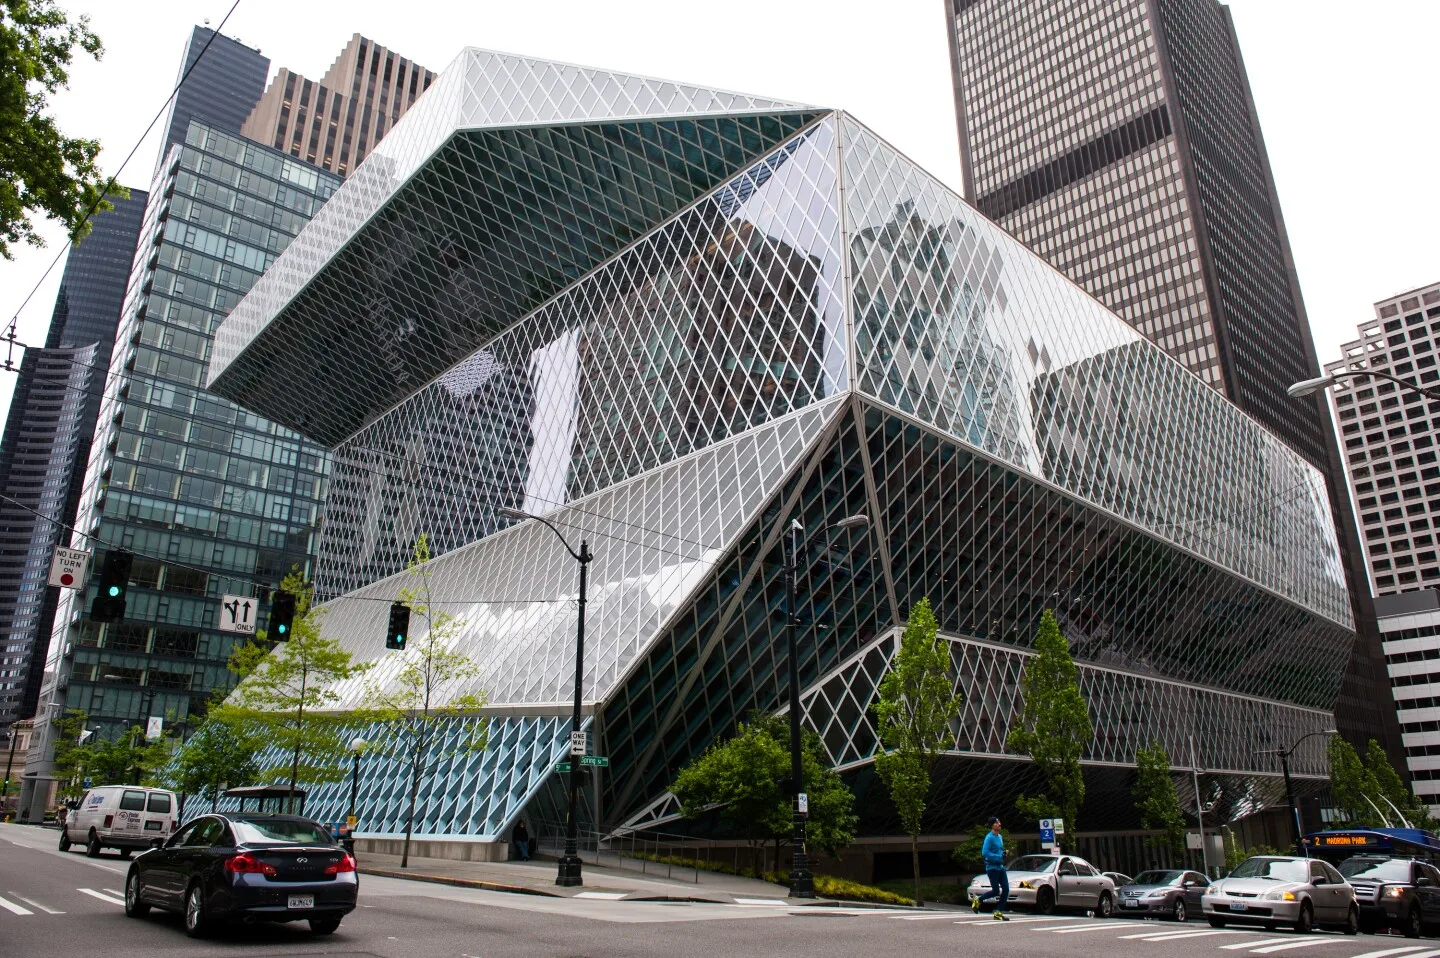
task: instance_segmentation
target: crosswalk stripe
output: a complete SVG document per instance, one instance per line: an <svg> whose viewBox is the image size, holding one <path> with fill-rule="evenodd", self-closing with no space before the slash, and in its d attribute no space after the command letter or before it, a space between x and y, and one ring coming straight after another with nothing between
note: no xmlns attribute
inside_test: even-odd
<svg viewBox="0 0 1440 958"><path fill-rule="evenodd" d="M11 891L9 894L16 898L16 899L52 915L65 914L65 911L55 910Z"/></svg>
<svg viewBox="0 0 1440 958"><path fill-rule="evenodd" d="M117 898L89 888L77 888L77 891L108 903L124 906L124 902L122 898Z"/></svg>
<svg viewBox="0 0 1440 958"><path fill-rule="evenodd" d="M1354 958L1389 958L1392 956L1424 949L1428 946L1408 946L1364 953L1353 957Z"/></svg>
<svg viewBox="0 0 1440 958"><path fill-rule="evenodd" d="M1117 936L1122 940L1159 940L1176 937L1188 937L1213 934L1236 934L1241 932L1235 931L1207 931L1195 929L1165 928L1167 929L1154 929L1127 935Z"/></svg>
<svg viewBox="0 0 1440 958"><path fill-rule="evenodd" d="M1236 950L1247 949L1255 947L1278 944L1295 941L1294 936L1279 938L1273 938L1245 941L1227 945L1220 946L1221 949L1228 950Z"/></svg>
<svg viewBox="0 0 1440 958"><path fill-rule="evenodd" d="M119 890L108 888L103 888L100 890L123 900L123 892Z"/></svg>
<svg viewBox="0 0 1440 958"><path fill-rule="evenodd" d="M783 899L761 898L737 898L735 900L736 904L782 906L788 903Z"/></svg>
<svg viewBox="0 0 1440 958"><path fill-rule="evenodd" d="M3 898L0 898L0 906L16 915L23 916L33 915L33 912L21 906L10 902Z"/></svg>
<svg viewBox="0 0 1440 958"><path fill-rule="evenodd" d="M1058 917L1025 917L1006 919L1011 923L1030 923L1064 921L1074 921L1075 917L1062 916ZM996 919L972 919L954 922L958 924L966 925L981 924L1001 924Z"/></svg>
<svg viewBox="0 0 1440 958"><path fill-rule="evenodd" d="M1107 924L1086 923L1082 925L1062 927L1058 928L1033 929L1031 931L1062 934L1081 932L1110 930L1114 926Z"/></svg>
<svg viewBox="0 0 1440 958"><path fill-rule="evenodd" d="M951 920L952 916L949 912L939 914L926 914L922 915L906 914L893 914L886 916L894 919L910 921Z"/></svg>
<svg viewBox="0 0 1440 958"><path fill-rule="evenodd" d="M1243 934L1245 932L1225 930L1215 930L1211 931L1172 932L1167 934L1150 936L1142 940L1157 942L1221 935Z"/></svg>
<svg viewBox="0 0 1440 958"><path fill-rule="evenodd" d="M590 892L583 892L575 895L574 898L608 900L619 900L624 898L626 893Z"/></svg>
<svg viewBox="0 0 1440 958"><path fill-rule="evenodd" d="M1266 954L1306 947L1317 944L1333 943L1343 939L1325 938L1316 938L1252 949L1253 954Z"/></svg>

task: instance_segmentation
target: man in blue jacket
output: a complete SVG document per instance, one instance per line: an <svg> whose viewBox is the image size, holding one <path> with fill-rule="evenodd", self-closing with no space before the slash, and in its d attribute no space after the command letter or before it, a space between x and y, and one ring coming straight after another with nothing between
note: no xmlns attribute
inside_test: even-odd
<svg viewBox="0 0 1440 958"><path fill-rule="evenodd" d="M1001 921L1007 920L1002 911L1008 899L1009 890L1008 877L1005 867L1005 850L1000 818L992 816L988 822L990 829L982 845L982 857L988 878L991 884L991 891L971 898L972 911L979 913L983 901L995 899L994 918Z"/></svg>

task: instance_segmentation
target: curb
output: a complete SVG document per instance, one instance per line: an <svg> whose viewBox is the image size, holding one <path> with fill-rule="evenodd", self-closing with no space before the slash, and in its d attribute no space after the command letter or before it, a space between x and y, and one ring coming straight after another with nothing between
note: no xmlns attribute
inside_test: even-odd
<svg viewBox="0 0 1440 958"><path fill-rule="evenodd" d="M391 869L362 866L357 869L359 873L396 879L409 880L440 884L452 886L545 897L569 897L524 886L480 880L466 879L423 874Z"/></svg>

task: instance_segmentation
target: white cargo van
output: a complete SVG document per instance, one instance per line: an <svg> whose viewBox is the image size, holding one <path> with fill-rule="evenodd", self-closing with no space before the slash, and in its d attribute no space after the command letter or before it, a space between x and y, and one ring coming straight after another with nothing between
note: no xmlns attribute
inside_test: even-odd
<svg viewBox="0 0 1440 958"><path fill-rule="evenodd" d="M88 790L77 807L68 816L60 837L59 850L68 851L72 844L85 845L88 857L97 857L103 848L117 848L126 859L135 850L150 848L157 838L164 842L176 827L178 814L175 794L167 789L113 785L95 787Z"/></svg>

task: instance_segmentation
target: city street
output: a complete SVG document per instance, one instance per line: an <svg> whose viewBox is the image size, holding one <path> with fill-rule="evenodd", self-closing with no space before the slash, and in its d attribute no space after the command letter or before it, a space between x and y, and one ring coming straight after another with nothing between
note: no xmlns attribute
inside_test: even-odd
<svg viewBox="0 0 1440 958"><path fill-rule="evenodd" d="M1100 955L1112 958L1233 958L1268 955L1326 958L1440 958L1440 940L1257 931L1114 919L1106 921L1077 916L1034 917L1018 914L1005 925L967 912L795 907L778 904L731 905L562 899L487 892L367 876L361 879L361 905L332 937L314 937L304 925L235 927L201 943L186 938L176 916L157 914L139 921L124 917L121 897L126 863L111 854L94 861L77 852L62 855L54 847L53 830L0 825L0 956L48 955L55 952L123 958L155 955L380 956L387 958L489 958L493 956L843 956L971 954L979 956Z"/></svg>

